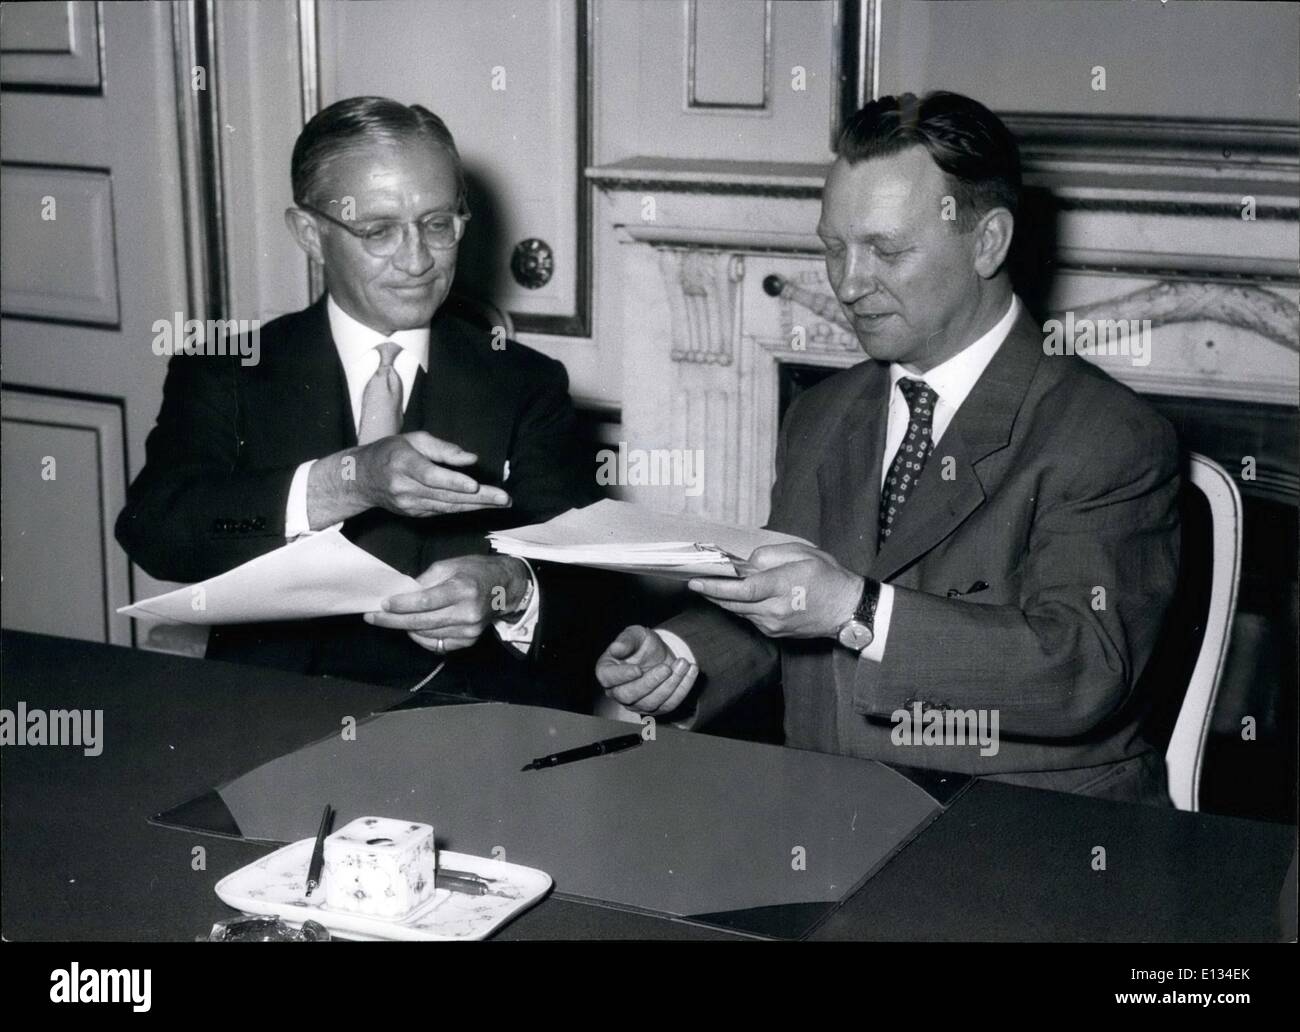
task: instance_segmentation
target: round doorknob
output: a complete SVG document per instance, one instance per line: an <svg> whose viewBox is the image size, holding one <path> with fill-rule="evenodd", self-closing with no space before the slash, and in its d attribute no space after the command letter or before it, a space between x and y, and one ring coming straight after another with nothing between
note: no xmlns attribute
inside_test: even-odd
<svg viewBox="0 0 1300 1032"><path fill-rule="evenodd" d="M513 250L510 263L512 275L517 283L528 289L537 289L546 285L551 279L554 269L554 254L551 248L545 241L535 238L528 238L518 243Z"/></svg>

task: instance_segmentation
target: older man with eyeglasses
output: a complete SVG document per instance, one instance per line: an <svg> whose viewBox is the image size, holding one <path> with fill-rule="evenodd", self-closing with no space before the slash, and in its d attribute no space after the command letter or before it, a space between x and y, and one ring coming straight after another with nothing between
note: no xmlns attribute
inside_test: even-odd
<svg viewBox="0 0 1300 1032"><path fill-rule="evenodd" d="M323 268L326 293L313 306L271 322L261 330L259 365L248 367L222 357L179 355L171 360L159 419L147 442L147 464L132 485L116 534L132 558L154 577L191 582L213 576L298 537L340 525L352 541L419 580L422 590L387 600L385 611L364 616L213 628L207 656L299 671L414 686L447 655L456 656L475 694L502 695L521 654L539 658L548 639L573 647L564 620L585 607L542 603L549 590L521 560L489 554L486 531L540 520L594 499L594 478L581 470L565 370L560 363L453 315L446 307L468 218L464 170L451 133L433 112L373 96L333 103L305 125L291 157L294 205L285 212L286 225L303 251Z"/></svg>

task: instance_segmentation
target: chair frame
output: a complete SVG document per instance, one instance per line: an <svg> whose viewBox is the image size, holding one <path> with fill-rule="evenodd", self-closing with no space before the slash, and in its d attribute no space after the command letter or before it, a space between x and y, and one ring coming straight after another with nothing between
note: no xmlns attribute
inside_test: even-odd
<svg viewBox="0 0 1300 1032"><path fill-rule="evenodd" d="M1200 787L1205 751L1215 705L1229 647L1236 608L1242 560L1243 507L1240 492L1233 478L1223 467L1201 453L1188 453L1189 482L1203 493L1210 507L1212 550L1210 596L1201 645L1165 755L1170 798L1179 810L1199 811Z"/></svg>

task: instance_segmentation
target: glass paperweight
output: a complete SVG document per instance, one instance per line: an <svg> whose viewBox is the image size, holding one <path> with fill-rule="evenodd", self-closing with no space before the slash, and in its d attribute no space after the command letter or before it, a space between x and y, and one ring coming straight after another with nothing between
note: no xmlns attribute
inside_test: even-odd
<svg viewBox="0 0 1300 1032"><path fill-rule="evenodd" d="M331 935L327 928L315 921L305 921L300 929L294 929L278 918L261 916L244 916L215 922L206 940L213 942L276 942L331 941Z"/></svg>

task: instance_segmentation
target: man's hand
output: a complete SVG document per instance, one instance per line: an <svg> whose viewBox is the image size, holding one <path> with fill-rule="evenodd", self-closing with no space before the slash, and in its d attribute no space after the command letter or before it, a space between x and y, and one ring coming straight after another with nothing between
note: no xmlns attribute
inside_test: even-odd
<svg viewBox="0 0 1300 1032"><path fill-rule="evenodd" d="M656 631L635 624L624 629L598 659L595 673L608 697L639 713L659 715L673 711L685 700L697 678L698 667L681 658L676 659Z"/></svg>
<svg viewBox="0 0 1300 1032"><path fill-rule="evenodd" d="M852 617L862 593L864 579L841 565L829 554L811 546L798 544L760 546L751 556L749 562L756 571L739 580L720 578L697 578L689 581L688 587L721 607L748 620L767 636L801 638L836 637L839 628Z"/></svg>
<svg viewBox="0 0 1300 1032"><path fill-rule="evenodd" d="M308 478L307 501L309 524L314 531L371 508L382 508L399 515L422 517L510 506L510 496L499 488L483 485L453 468L473 465L477 456L422 430L386 438L315 461Z"/></svg>
<svg viewBox="0 0 1300 1032"><path fill-rule="evenodd" d="M527 592L529 576L526 564L514 557L472 555L436 562L418 578L423 590L392 596L384 602L384 612L365 614L366 621L376 626L405 630L414 642L429 650L445 653L467 648L473 645L492 622L508 618L517 613Z"/></svg>

